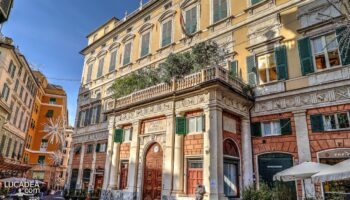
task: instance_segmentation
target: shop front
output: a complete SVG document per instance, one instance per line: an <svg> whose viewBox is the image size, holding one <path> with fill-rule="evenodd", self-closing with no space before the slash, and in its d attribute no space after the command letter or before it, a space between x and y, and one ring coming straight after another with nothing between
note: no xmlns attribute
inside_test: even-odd
<svg viewBox="0 0 350 200"><path fill-rule="evenodd" d="M343 180L326 182L322 184L322 193L325 199L342 198L346 199L350 198L350 179L347 179ZM350 148L341 148L339 149L334 149L323 151L318 153L318 161L321 163L330 165L334 165L345 160L350 159Z"/></svg>

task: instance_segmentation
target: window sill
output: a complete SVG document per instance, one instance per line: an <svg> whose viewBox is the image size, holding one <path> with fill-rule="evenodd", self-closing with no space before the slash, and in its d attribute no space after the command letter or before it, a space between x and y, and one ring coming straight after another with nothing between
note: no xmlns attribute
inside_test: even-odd
<svg viewBox="0 0 350 200"><path fill-rule="evenodd" d="M243 11L246 12L251 12L255 9L262 6L267 4L271 2L272 4L273 0L264 0L260 2L253 5L251 5Z"/></svg>
<svg viewBox="0 0 350 200"><path fill-rule="evenodd" d="M203 132L195 132L186 134L187 135L199 135L205 133Z"/></svg>
<svg viewBox="0 0 350 200"><path fill-rule="evenodd" d="M232 20L234 17L232 14L231 16L229 16L218 21L217 22L213 22L212 24L207 27L207 29L210 29L226 21Z"/></svg>
<svg viewBox="0 0 350 200"><path fill-rule="evenodd" d="M175 46L175 44L177 43L173 42L169 44L164 46L164 47L159 48L157 51L158 52L160 52L168 48Z"/></svg>
<svg viewBox="0 0 350 200"><path fill-rule="evenodd" d="M125 68L130 67L134 64L131 62L129 63L124 65L120 67L120 69L124 69Z"/></svg>
<svg viewBox="0 0 350 200"><path fill-rule="evenodd" d="M150 53L147 54L141 57L136 60L138 64L141 60L147 59L145 58L149 58L153 55Z"/></svg>
<svg viewBox="0 0 350 200"><path fill-rule="evenodd" d="M193 33L189 36L186 36L184 33L183 36L180 40L181 41L185 41L187 39L192 38L202 33L204 31L200 30L197 31Z"/></svg>
<svg viewBox="0 0 350 200"><path fill-rule="evenodd" d="M284 36L281 36L277 37L273 39L267 40L263 42L256 44L246 47L247 50L249 51L253 51L253 50L261 47L266 46L270 44L277 43L282 41L286 38Z"/></svg>

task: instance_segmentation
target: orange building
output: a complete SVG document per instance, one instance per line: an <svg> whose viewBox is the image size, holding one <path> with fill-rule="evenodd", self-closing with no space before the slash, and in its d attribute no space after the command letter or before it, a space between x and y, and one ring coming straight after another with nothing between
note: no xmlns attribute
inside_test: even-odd
<svg viewBox="0 0 350 200"><path fill-rule="evenodd" d="M68 122L67 98L66 93L61 86L50 84L44 75L38 71L33 71L39 85L39 88L36 96L29 129L26 139L24 158L24 162L32 167L28 174L29 178L40 180L46 182L50 188L61 188L64 184L71 141L72 129L68 128L67 122ZM63 138L59 138L61 134ZM56 125L59 128L55 128Z"/></svg>

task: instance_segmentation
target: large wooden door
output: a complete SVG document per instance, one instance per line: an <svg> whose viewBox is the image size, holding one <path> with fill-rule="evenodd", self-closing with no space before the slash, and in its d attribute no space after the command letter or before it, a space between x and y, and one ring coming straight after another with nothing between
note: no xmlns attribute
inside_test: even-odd
<svg viewBox="0 0 350 200"><path fill-rule="evenodd" d="M146 156L144 170L143 192L143 199L146 200L161 200L162 180L162 170L163 156L163 152L159 144L155 142L148 150Z"/></svg>

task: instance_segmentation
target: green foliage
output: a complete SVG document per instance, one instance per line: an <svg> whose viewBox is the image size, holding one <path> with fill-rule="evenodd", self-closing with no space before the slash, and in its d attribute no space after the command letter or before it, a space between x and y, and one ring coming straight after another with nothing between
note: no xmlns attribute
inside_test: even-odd
<svg viewBox="0 0 350 200"><path fill-rule="evenodd" d="M130 73L120 78L116 79L111 89L114 95L114 98L119 98L130 94L137 91L153 86L162 82L169 84L173 79L180 79L187 75L198 71L208 66L217 65L224 60L225 51L219 48L219 46L214 42L207 41L202 43L196 44L190 51L182 53L171 54L166 58L165 62L160 64L158 68L151 67L147 67Z"/></svg>
<svg viewBox="0 0 350 200"><path fill-rule="evenodd" d="M286 184L277 182L271 187L268 185L264 183L259 184L259 189L254 185L247 187L243 190L243 200L292 200L294 195L293 196L292 191Z"/></svg>

